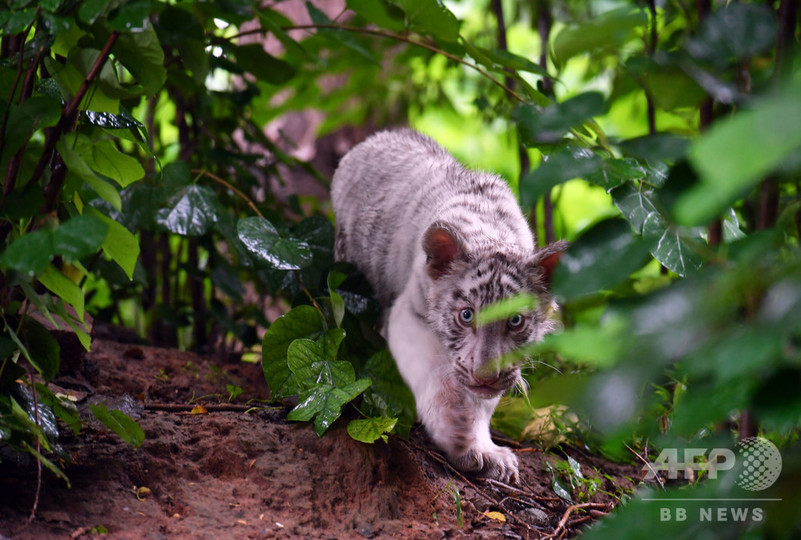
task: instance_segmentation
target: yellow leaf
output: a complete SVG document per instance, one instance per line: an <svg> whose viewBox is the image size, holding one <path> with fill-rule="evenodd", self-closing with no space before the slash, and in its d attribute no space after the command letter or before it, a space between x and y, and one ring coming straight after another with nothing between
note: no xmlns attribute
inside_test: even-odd
<svg viewBox="0 0 801 540"><path fill-rule="evenodd" d="M207 414L208 412L206 408L202 405L198 404L191 410L191 414Z"/></svg>
<svg viewBox="0 0 801 540"><path fill-rule="evenodd" d="M499 523L506 523L506 519L505 515L499 512L495 511L489 511L482 514L492 520L496 521Z"/></svg>
<svg viewBox="0 0 801 540"><path fill-rule="evenodd" d="M142 486L136 489L136 496L138 500L143 501L147 496L151 494L151 490L144 486Z"/></svg>

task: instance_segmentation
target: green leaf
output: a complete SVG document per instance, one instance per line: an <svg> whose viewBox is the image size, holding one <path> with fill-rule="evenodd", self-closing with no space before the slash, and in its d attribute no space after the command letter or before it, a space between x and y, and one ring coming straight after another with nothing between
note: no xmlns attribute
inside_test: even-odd
<svg viewBox="0 0 801 540"><path fill-rule="evenodd" d="M91 168L96 172L113 179L123 187L125 187L144 176L145 172L138 160L133 157L119 152L111 141L103 140L95 142L89 147L80 144L76 144L76 150ZM79 137L79 141L88 141L88 138Z"/></svg>
<svg viewBox="0 0 801 540"><path fill-rule="evenodd" d="M94 216L88 214L76 216L60 224L53 233L54 247L54 252L63 256L69 262L76 261L95 253L100 249L108 233L109 228L106 223Z"/></svg>
<svg viewBox="0 0 801 540"><path fill-rule="evenodd" d="M3 157L10 156L18 151L30 138L35 131L45 127L51 127L57 124L62 112L62 106L59 99L49 96L32 96L19 106L13 104L9 107L3 151Z"/></svg>
<svg viewBox="0 0 801 540"><path fill-rule="evenodd" d="M300 390L297 379L290 369L287 364L287 354L291 343L297 339L316 339L323 335L325 329L323 317L314 307L302 305L291 310L271 324L265 333L262 345L262 366L265 378L270 389L272 401L297 394Z"/></svg>
<svg viewBox="0 0 801 540"><path fill-rule="evenodd" d="M373 64L379 65L378 60L370 49L357 39L357 37L351 33L343 30L327 28L322 28L318 30L319 34L331 40L340 46L350 49ZM332 21L320 10L310 2L306 2L307 11L313 23L318 24L332 24Z"/></svg>
<svg viewBox="0 0 801 540"><path fill-rule="evenodd" d="M407 437L416 417L415 399L410 389L406 386L388 349L383 349L370 357L359 375L371 379L372 385L365 393L361 409L369 416L393 417L398 419L396 430L401 436Z"/></svg>
<svg viewBox="0 0 801 540"><path fill-rule="evenodd" d="M68 487L71 487L69 480L62 470L56 465L42 454L34 447L30 445L27 441L22 441L21 444L25 451L36 457L36 459L57 477L65 481Z"/></svg>
<svg viewBox="0 0 801 540"><path fill-rule="evenodd" d="M305 391L320 384L328 384L340 387L352 383L355 379L355 374L352 364L346 361L336 361L336 355L339 344L344 337L344 331L340 329L327 330L325 335L332 334L330 339L322 339L330 344L326 346L308 339L296 339L290 345L287 352L287 365L293 373L301 389Z"/></svg>
<svg viewBox="0 0 801 540"><path fill-rule="evenodd" d="M89 407L95 418L118 435L121 439L134 448L138 448L143 442L145 438L145 434L141 427L132 419L127 415L121 411L113 409L109 410L104 403L99 403L95 404L90 404Z"/></svg>
<svg viewBox="0 0 801 540"><path fill-rule="evenodd" d="M85 298L82 289L73 281L63 273L52 265L48 265L45 270L38 278L42 285L59 297L74 308L79 319L83 321L84 315L84 306Z"/></svg>
<svg viewBox="0 0 801 540"><path fill-rule="evenodd" d="M67 133L62 136L56 144L56 148L69 171L87 182L101 197L112 205L117 210L121 210L121 201L119 193L112 185L99 178L75 148L76 146L85 150L86 146L91 146L91 141L85 135L76 133Z"/></svg>
<svg viewBox="0 0 801 540"><path fill-rule="evenodd" d="M44 385L37 383L36 388L38 399L47 406L51 408L56 416L66 424L73 432L77 436L80 432L82 424L79 414L75 405L65 399L63 400L58 397Z"/></svg>
<svg viewBox="0 0 801 540"><path fill-rule="evenodd" d="M391 433L397 422L397 418L373 417L370 418L354 420L349 423L347 429L349 435L354 439L361 442L371 444L380 438L386 442L388 442L387 434Z"/></svg>
<svg viewBox="0 0 801 540"><path fill-rule="evenodd" d="M648 22L648 17L644 10L633 11L629 6L604 13L599 16L591 18L577 25L564 28L554 39L551 48L551 56L558 68L563 66L565 62L574 56L585 52L610 51L616 50L623 44L637 36L637 28L645 26Z"/></svg>
<svg viewBox="0 0 801 540"><path fill-rule="evenodd" d="M344 318L345 312L345 304L343 299L336 291L337 287L344 281L347 276L344 273L333 271L327 275L327 284L331 304L332 312L336 326L340 328Z"/></svg>
<svg viewBox="0 0 801 540"><path fill-rule="evenodd" d="M110 3L105 0L85 0L81 5L78 11L78 15L80 20L88 24L93 24L104 12Z"/></svg>
<svg viewBox="0 0 801 540"><path fill-rule="evenodd" d="M0 263L9 268L23 273L38 274L46 268L55 252L54 236L52 230L46 229L41 229L24 234L13 242L0 256Z"/></svg>
<svg viewBox="0 0 801 540"><path fill-rule="evenodd" d="M503 299L481 308L478 313L476 322L477 326L487 325L497 321L505 319L517 314L529 312L536 308L538 304L537 297L531 294L525 293L520 293L511 297Z"/></svg>
<svg viewBox="0 0 801 540"><path fill-rule="evenodd" d="M104 252L124 270L130 280L133 276L140 250L139 242L135 236L123 226L92 207L86 207L85 212L103 221L108 227L108 233L102 245Z"/></svg>
<svg viewBox="0 0 801 540"><path fill-rule="evenodd" d="M126 3L119 7L116 11L112 11L108 20L109 27L120 32L141 32L149 23L149 16L151 8L151 2L148 0L135 0Z"/></svg>
<svg viewBox="0 0 801 540"><path fill-rule="evenodd" d="M526 208L531 207L541 197L547 193L555 186L576 178L583 178L598 170L602 165L602 159L591 150L586 148L579 148L571 146L548 155L537 168L521 178L519 190L521 205Z"/></svg>
<svg viewBox="0 0 801 540"><path fill-rule="evenodd" d="M237 227L238 238L242 241L256 261L262 265L280 270L297 270L305 267L312 262L312 251L306 242L289 237L283 237L269 221L260 217L249 217L238 220Z"/></svg>
<svg viewBox="0 0 801 540"><path fill-rule="evenodd" d="M653 188L639 188L632 183L626 183L611 191L615 204L633 227L649 243L651 254L664 266L681 276L685 276L701 267L704 259L699 255L700 231L686 228L672 222L657 205Z"/></svg>
<svg viewBox="0 0 801 540"><path fill-rule="evenodd" d="M166 74L164 53L155 31L152 26L148 25L141 32L120 34L112 50L115 56L133 75L137 82L143 86L148 97L154 95L162 88L166 80Z"/></svg>
<svg viewBox="0 0 801 540"><path fill-rule="evenodd" d="M604 112L605 106L603 95L597 92L586 92L561 103L555 103L540 110L532 105L521 105L515 111L514 116L523 141L528 146L535 146L541 144L558 142L562 136L572 128Z"/></svg>
<svg viewBox="0 0 801 540"><path fill-rule="evenodd" d="M173 199L175 201L171 208L160 209L157 213L156 220L158 225L173 233L185 236L199 236L207 233L217 221L220 211L218 199L214 191L207 187L193 184L180 191Z"/></svg>
<svg viewBox="0 0 801 540"><path fill-rule="evenodd" d="M711 13L701 22L698 35L687 43L685 48L692 56L699 60L713 63L720 67L744 59L756 56L767 51L775 45L777 26L774 13L768 6L738 2L725 5Z"/></svg>
<svg viewBox="0 0 801 540"><path fill-rule="evenodd" d="M484 58L490 60L491 65L486 64L477 58L476 60L488 67L497 69L498 67L510 69L514 71L523 71L543 76L550 76L546 69L539 65L522 56L517 55L504 49L489 49L478 47L476 48Z"/></svg>
<svg viewBox="0 0 801 540"><path fill-rule="evenodd" d="M233 51L237 61L237 65L254 76L258 79L271 84L277 85L281 85L286 83L293 78L295 74L295 70L291 65L284 61L276 58L266 52L261 44L249 44L235 47L234 46Z"/></svg>
<svg viewBox="0 0 801 540"><path fill-rule="evenodd" d="M760 101L751 110L742 110L732 117L718 121L691 145L689 152L689 160L700 175L701 183L684 194L676 203L674 210L676 218L680 223L691 225L704 225L721 214L766 175L777 168L789 157L801 151L801 100L797 99L801 91L801 84L797 81L778 96Z"/></svg>
<svg viewBox="0 0 801 540"><path fill-rule="evenodd" d="M39 322L27 316L24 321L18 336L27 350L30 362L47 383L58 374L60 364L60 345L53 335Z"/></svg>
<svg viewBox="0 0 801 540"><path fill-rule="evenodd" d="M621 150L627 155L639 159L650 161L658 161L667 160L674 161L683 158L689 148L690 140L667 133L657 133L623 141L620 144Z"/></svg>
<svg viewBox="0 0 801 540"><path fill-rule="evenodd" d="M314 428L319 437L340 417L343 406L354 399L368 388L371 383L369 379L361 379L340 388L329 384L318 385L300 395L298 405L288 414L287 419L295 421L308 421L315 417Z"/></svg>
<svg viewBox="0 0 801 540"><path fill-rule="evenodd" d="M633 234L630 225L623 219L615 218L602 221L589 229L564 252L554 275L553 289L556 296L570 301L592 293L610 289L626 280L631 273L644 265L648 259L648 244Z"/></svg>
<svg viewBox="0 0 801 540"><path fill-rule="evenodd" d="M403 18L403 12L393 5L383 0L346 0L347 7L355 12L366 20L376 24L380 27L395 31L401 31L406 27Z"/></svg>
<svg viewBox="0 0 801 540"><path fill-rule="evenodd" d="M404 11L411 26L440 40L447 43L454 43L458 40L460 22L450 10L440 0L392 0L392 2Z"/></svg>

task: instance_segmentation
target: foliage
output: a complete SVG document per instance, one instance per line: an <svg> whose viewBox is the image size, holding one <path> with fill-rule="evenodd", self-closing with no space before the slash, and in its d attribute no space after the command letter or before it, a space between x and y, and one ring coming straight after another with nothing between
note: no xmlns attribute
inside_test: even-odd
<svg viewBox="0 0 801 540"><path fill-rule="evenodd" d="M432 0L346 1L347 11L334 13L325 3L306 3L303 15L255 2L17 1L0 4L0 88L2 197L0 201L0 442L33 455L56 474L63 474L48 456L59 452L55 419L79 431L80 415L47 387L59 375L61 347L49 329L70 328L87 350L91 344L88 319L134 325L157 344L201 347L236 343L247 349L261 346L262 364L274 401L299 396L290 419L311 421L320 435L342 414L359 413L347 429L358 440L371 441L410 429L415 407L375 329L376 301L352 267L332 262L334 233L325 203L314 196L280 196L277 187L299 180L326 183L323 175L297 157L281 122L291 112L313 108L324 116L316 135L332 134L341 125L385 125L410 120L454 136L440 138L467 162L483 151L467 144L464 126L477 125L476 140L503 140L507 148L493 168L509 176L543 243L562 236L574 240L552 282L563 313L564 331L522 351L554 366L529 373L530 403L510 400L503 424L526 432L525 408L565 405L581 421L559 424L608 455L623 459L656 446L684 446L705 436L712 445L732 445L738 428L745 435L756 417L760 433L780 444L788 464L774 491L788 494L769 512L764 526L781 533L798 524L791 509L799 495L786 489L798 454L801 303L798 182L801 171L801 113L797 15L790 0L689 6L679 2L508 2L493 13ZM643 500L635 499L596 534L659 527ZM120 413L95 406L93 413L134 445L142 440ZM736 496L730 483L708 481L685 496ZM262 297L292 308L270 325ZM502 41L494 31L511 14Z"/></svg>

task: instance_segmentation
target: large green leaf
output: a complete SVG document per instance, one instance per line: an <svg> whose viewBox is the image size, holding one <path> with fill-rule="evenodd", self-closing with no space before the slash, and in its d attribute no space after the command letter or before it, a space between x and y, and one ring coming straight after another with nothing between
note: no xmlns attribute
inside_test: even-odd
<svg viewBox="0 0 801 540"><path fill-rule="evenodd" d="M689 159L700 175L701 183L693 189L688 191L678 200L674 209L677 220L681 223L691 225L704 225L721 214L738 198L742 196L766 175L777 168L787 159L801 151L801 102L798 98L801 93L801 79L792 84L780 95L758 102L752 109L740 111L737 115L717 122L693 143L689 151Z"/></svg>
<svg viewBox="0 0 801 540"><path fill-rule="evenodd" d="M132 419L127 415L121 411L115 409L109 410L105 404L101 403L89 404L90 411L99 421L118 435L127 443L134 448L140 447L145 438L145 434L141 427Z"/></svg>
<svg viewBox="0 0 801 540"><path fill-rule="evenodd" d="M312 251L306 242L289 237L282 236L268 220L260 217L249 217L238 220L237 227L238 236L255 260L262 265L280 270L297 270L305 267L312 262Z"/></svg>
<svg viewBox="0 0 801 540"><path fill-rule="evenodd" d="M567 27L560 31L553 41L551 49L551 56L557 66L561 66L572 57L585 52L610 51L616 50L623 44L637 36L636 30L648 23L648 17L644 10L632 10L629 6L604 13L597 17L589 18L577 25Z"/></svg>
<svg viewBox="0 0 801 540"><path fill-rule="evenodd" d="M411 26L440 40L447 43L454 43L458 40L460 22L450 10L439 0L392 0L392 2L404 11Z"/></svg>
<svg viewBox="0 0 801 540"><path fill-rule="evenodd" d="M234 47L233 51L237 61L237 65L260 80L275 85L281 85L287 82L293 78L295 74L295 70L291 65L284 61L274 57L265 51L262 44L248 44Z"/></svg>
<svg viewBox="0 0 801 540"><path fill-rule="evenodd" d="M53 234L51 230L42 229L27 233L15 240L0 256L0 263L7 267L23 273L38 274L46 268L55 251Z"/></svg>
<svg viewBox="0 0 801 540"><path fill-rule="evenodd" d="M117 210L121 210L121 198L116 188L99 177L85 160L76 148L84 149L84 154L87 147L91 148L92 143L85 135L77 133L67 133L60 138L56 145L58 151L69 171L87 182L98 195L109 203ZM87 151L91 154L91 150Z"/></svg>
<svg viewBox="0 0 801 540"><path fill-rule="evenodd" d="M133 276L140 250L139 242L133 234L121 224L103 214L97 210L91 207L87 207L85 213L89 214L103 221L108 227L108 232L102 246L104 252L124 270L130 280Z"/></svg>
<svg viewBox="0 0 801 540"><path fill-rule="evenodd" d="M587 92L569 99L561 103L556 103L541 109L527 104L519 106L515 112L515 117L523 142L528 146L535 146L541 144L558 142L562 136L572 128L604 112L605 106L603 95L597 92Z"/></svg>
<svg viewBox="0 0 801 540"><path fill-rule="evenodd" d="M115 56L133 75L136 81L143 86L148 96L155 95L162 87L166 80L166 74L164 53L155 31L152 26L148 25L139 32L133 33L125 33L120 35L112 50Z"/></svg>
<svg viewBox="0 0 801 540"><path fill-rule="evenodd" d="M334 329L327 332L319 339L324 342L329 342L327 346L318 342L307 339L296 339L290 345L287 352L287 365L293 373L301 389L305 391L321 384L330 384L336 386L343 386L349 384L355 380L355 374L352 364L346 361L336 361L336 355L339 344L344 337L344 332L340 329ZM330 339L324 336L331 334Z"/></svg>
<svg viewBox="0 0 801 540"><path fill-rule="evenodd" d="M318 339L325 331L324 321L321 314L311 306L302 305L293 309L273 322L265 333L262 344L262 366L265 378L270 390L272 400L278 400L299 393L300 389L297 379L287 364L287 354L291 343L297 339Z"/></svg>
<svg viewBox="0 0 801 540"><path fill-rule="evenodd" d="M78 285L62 272L49 264L44 271L38 278L42 285L59 297L74 308L79 319L82 321L84 317L85 296L82 290Z"/></svg>
<svg viewBox="0 0 801 540"><path fill-rule="evenodd" d="M346 3L349 8L368 21L390 30L399 31L405 29L405 24L403 18L403 12L394 5L384 0L347 0Z"/></svg>
<svg viewBox="0 0 801 540"><path fill-rule="evenodd" d="M199 236L207 233L217 221L220 210L219 204L215 192L207 187L194 184L182 190L173 198L174 202L171 208L165 208L158 211L156 219L158 225L173 233L185 236Z"/></svg>
<svg viewBox="0 0 801 540"><path fill-rule="evenodd" d="M55 377L58 373L60 362L60 345L50 331L37 321L29 317L24 320L18 336L25 346L27 350L31 363L45 380L49 381Z"/></svg>
<svg viewBox="0 0 801 540"><path fill-rule="evenodd" d="M75 261L97 252L101 247L109 231L109 225L95 216L88 214L76 216L59 225L53 233L54 245L54 252L63 256L68 261Z"/></svg>
<svg viewBox="0 0 801 540"><path fill-rule="evenodd" d="M356 36L349 32L343 30L327 28L321 28L318 33L340 46L351 50L371 63L378 65L379 61L368 46L362 43ZM315 24L324 25L329 25L333 23L324 13L310 2L306 1L307 10L311 19Z"/></svg>
<svg viewBox="0 0 801 540"><path fill-rule="evenodd" d="M723 6L703 19L697 36L686 44L686 50L697 59L723 67L730 63L755 56L769 49L775 45L777 26L774 12L766 5L734 2Z"/></svg>
<svg viewBox="0 0 801 540"><path fill-rule="evenodd" d="M401 436L407 437L416 417L415 398L404 382L388 349L383 349L370 357L360 372L360 376L368 378L372 381L371 387L365 391L362 410L369 416L392 417L397 418L396 430Z"/></svg>
<svg viewBox="0 0 801 540"><path fill-rule="evenodd" d="M632 232L631 227L624 219L614 218L600 222L589 229L563 253L554 276L554 294L567 300L573 300L592 293L610 289L625 281L631 273L644 265L649 259L648 244Z"/></svg>
<svg viewBox="0 0 801 540"><path fill-rule="evenodd" d="M649 242L651 254L667 268L681 276L685 276L701 267L704 259L699 255L699 247L702 242L700 231L674 224L658 204L654 189L628 182L611 191L614 202L624 216L639 234Z"/></svg>

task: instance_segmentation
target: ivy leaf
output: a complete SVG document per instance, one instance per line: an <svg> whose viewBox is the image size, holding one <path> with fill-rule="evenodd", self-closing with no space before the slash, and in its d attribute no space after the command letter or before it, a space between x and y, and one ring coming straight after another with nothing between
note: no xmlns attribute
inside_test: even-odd
<svg viewBox="0 0 801 540"><path fill-rule="evenodd" d="M372 382L364 377L340 388L329 384L318 385L300 394L298 405L288 414L287 419L295 421L308 421L315 418L314 426L315 431L319 437L340 417L343 406L354 399L368 388Z"/></svg>
<svg viewBox="0 0 801 540"><path fill-rule="evenodd" d="M388 434L392 432L397 422L397 418L375 417L370 418L354 420L349 423L347 429L349 435L354 439L361 442L371 444L380 438L386 443L388 440Z"/></svg>
<svg viewBox="0 0 801 540"><path fill-rule="evenodd" d="M205 234L217 221L220 210L216 194L208 187L193 184L180 191L173 199L177 199L171 208L165 208L158 211L156 217L157 224L170 232L184 236L199 236Z"/></svg>
<svg viewBox="0 0 801 540"><path fill-rule="evenodd" d="M265 266L280 270L297 270L308 266L312 260L312 251L306 242L289 237L282 237L270 221L260 217L249 217L238 220L237 227L238 236L255 260Z"/></svg>
<svg viewBox="0 0 801 540"><path fill-rule="evenodd" d="M322 344L308 339L296 339L290 345L287 352L287 365L294 375L301 389L305 391L321 384L328 384L336 386L344 386L351 383L355 380L355 374L352 364L346 361L336 361L337 350L345 334L342 329L333 329L326 332L321 338Z"/></svg>
<svg viewBox="0 0 801 540"><path fill-rule="evenodd" d="M144 442L145 434L141 427L132 419L120 410L109 410L105 404L101 403L96 404L90 404L89 407L95 418L118 435L133 448L138 448Z"/></svg>
<svg viewBox="0 0 801 540"><path fill-rule="evenodd" d="M271 399L275 401L289 396L298 394L300 388L296 377L287 364L287 354L291 343L297 339L318 339L325 331L323 317L314 307L303 305L294 308L271 324L265 333L262 345L262 366L265 378L271 393Z"/></svg>

